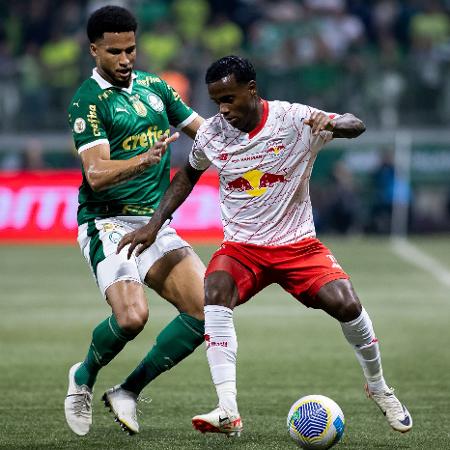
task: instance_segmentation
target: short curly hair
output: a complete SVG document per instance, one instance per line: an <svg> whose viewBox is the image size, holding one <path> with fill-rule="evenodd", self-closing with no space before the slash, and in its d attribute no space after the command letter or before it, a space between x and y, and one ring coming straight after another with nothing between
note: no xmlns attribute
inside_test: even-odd
<svg viewBox="0 0 450 450"><path fill-rule="evenodd" d="M118 6L105 6L93 12L88 20L87 27L87 34L90 42L92 43L102 38L105 32L129 32L131 31L135 33L137 29L137 23L136 19L132 13L126 9Z"/></svg>
<svg viewBox="0 0 450 450"><path fill-rule="evenodd" d="M253 80L256 80L256 73L254 68L250 61L241 57L233 55L229 55L221 58L210 65L210 66L207 70L205 78L206 84L209 84L217 81L229 75L233 74L238 83L246 83Z"/></svg>

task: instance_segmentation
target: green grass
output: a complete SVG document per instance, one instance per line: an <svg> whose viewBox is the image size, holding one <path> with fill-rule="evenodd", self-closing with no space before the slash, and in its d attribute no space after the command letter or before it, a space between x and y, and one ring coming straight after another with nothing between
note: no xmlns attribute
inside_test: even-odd
<svg viewBox="0 0 450 450"><path fill-rule="evenodd" d="M238 369L239 404L246 428L240 440L229 440L222 436L203 436L191 429L190 418L214 407L216 400L203 348L199 348L191 357L153 382L144 393L153 399L152 404L142 404L141 433L131 438L120 431L100 402L101 392L122 380L150 348L158 331L176 314L174 309L149 290L150 321L146 328L99 376L94 399L94 425L89 435L81 438L71 433L65 422L63 408L68 367L84 357L93 327L109 313L77 248L73 247L0 247L0 415L1 419L0 448L15 449L206 449L284 449L295 448L287 435L285 425L286 415L292 403L301 396L316 393L328 395L340 404L346 417L346 432L337 448L360 449L450 449L449 413L450 367L448 344L450 337L450 298L447 288L419 269L406 263L391 252L387 241L375 239L324 239L351 276L359 296L373 319L381 345L386 378L409 408L414 418L414 429L405 436L391 431L378 409L364 397L362 375L352 351L343 339L338 324L321 312L304 308L277 286L271 286L245 305L236 310L235 318L239 342ZM423 250L431 249L450 271L448 238L437 239L414 241ZM198 247L199 252L206 261L214 248Z"/></svg>

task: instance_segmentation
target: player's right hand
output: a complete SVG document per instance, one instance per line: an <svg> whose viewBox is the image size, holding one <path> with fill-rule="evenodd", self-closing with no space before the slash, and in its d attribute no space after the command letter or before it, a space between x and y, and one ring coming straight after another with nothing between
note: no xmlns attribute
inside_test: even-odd
<svg viewBox="0 0 450 450"><path fill-rule="evenodd" d="M151 166L151 165L155 165L159 163L161 159L166 152L169 144L175 141L179 138L180 134L176 131L173 135L169 136L165 134L145 153L146 159L147 164Z"/></svg>
<svg viewBox="0 0 450 450"><path fill-rule="evenodd" d="M142 252L153 244L156 238L159 228L155 228L151 221L149 223L138 229L123 236L117 247L116 253L119 254L122 249L126 246L129 245L127 256L128 259L130 259L135 249L135 256L139 256Z"/></svg>

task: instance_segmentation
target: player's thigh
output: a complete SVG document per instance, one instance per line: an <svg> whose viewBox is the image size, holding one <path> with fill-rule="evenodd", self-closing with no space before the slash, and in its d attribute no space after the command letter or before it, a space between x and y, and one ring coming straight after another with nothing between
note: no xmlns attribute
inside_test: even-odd
<svg viewBox="0 0 450 450"><path fill-rule="evenodd" d="M117 246L122 236L133 229L115 218L110 218L106 219L95 219L79 227L78 234L78 240L83 255L90 268L93 275L102 294L106 299L106 290L112 285L120 281L133 281L138 284L143 282L138 267L138 260L134 257L127 259L126 251L116 254Z"/></svg>
<svg viewBox="0 0 450 450"><path fill-rule="evenodd" d="M205 266L193 250L189 247L183 247L169 252L156 261L150 268L145 278L146 284L164 298L174 305L180 312L184 312L191 315L196 318L203 319L204 294L204 282Z"/></svg>
<svg viewBox="0 0 450 450"><path fill-rule="evenodd" d="M238 305L244 303L268 284L264 282L261 271L256 272L259 276L245 265L240 262L237 257L232 257L223 253L223 250L219 250L218 254L213 255L206 272L205 283L205 304L210 305L219 305L228 307L232 309Z"/></svg>

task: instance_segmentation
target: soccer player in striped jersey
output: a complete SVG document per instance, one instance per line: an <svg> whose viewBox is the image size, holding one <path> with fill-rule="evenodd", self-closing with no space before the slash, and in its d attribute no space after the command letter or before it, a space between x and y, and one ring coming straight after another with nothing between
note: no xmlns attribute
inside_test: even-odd
<svg viewBox="0 0 450 450"><path fill-rule="evenodd" d="M78 242L103 296L111 308L112 314L94 328L91 343L84 361L73 365L69 372L69 386L65 403L65 415L69 426L78 435L87 435L92 423L92 400L94 384L99 370L106 365L142 330L148 319L149 311L143 285L147 285L162 297L174 305L179 313L159 334L153 347L138 366L123 382L104 393L103 399L123 428L130 433L138 433L139 427L136 416L136 404L139 393L148 383L192 353L203 342L204 328L204 266L187 242L181 239L167 223L161 228L153 244L137 258L128 259L115 251L122 236L148 222L170 182L170 143L177 138L177 133L169 138L170 124L194 138L203 119L183 102L177 92L155 74L133 70L136 54L136 20L128 10L112 5L96 10L89 19L87 26L91 54L96 64L91 77L82 84L75 94L69 108L69 120L82 165L82 181L79 192L78 223Z"/></svg>
<svg viewBox="0 0 450 450"><path fill-rule="evenodd" d="M118 247L119 251L129 243L128 255L139 254L152 244L159 229L189 194L204 170L213 166L219 171L221 212L224 231L224 242L214 254L207 268L205 282L205 335L207 357L220 405L211 412L192 418L194 427L202 432L221 432L233 437L241 434L242 422L237 406L236 370L237 340L232 311L271 283L277 283L305 306L321 309L339 322L345 337L355 351L366 381L366 392L382 410L392 428L403 433L412 428L412 419L406 408L397 398L384 379L378 342L368 313L362 306L347 275L329 249L318 240L315 233L309 190L309 182L314 162L319 151L333 138L357 138L365 129L363 122L351 114L328 113L303 104L264 100L258 95L255 70L248 60L229 55L213 63L206 72L206 81L210 97L218 105L219 113L204 122L198 132L186 167L176 175L149 223L124 237Z"/></svg>

